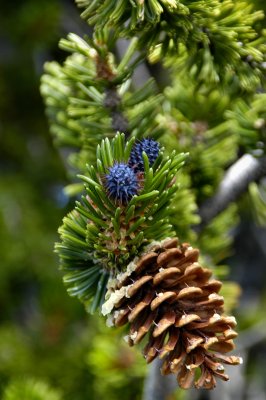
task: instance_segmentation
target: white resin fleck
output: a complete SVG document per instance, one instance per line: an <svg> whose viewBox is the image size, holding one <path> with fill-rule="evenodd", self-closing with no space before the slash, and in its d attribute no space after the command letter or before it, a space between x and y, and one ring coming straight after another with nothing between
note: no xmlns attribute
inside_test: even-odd
<svg viewBox="0 0 266 400"><path fill-rule="evenodd" d="M135 332L129 335L129 338L133 340L135 340L137 336L138 332L136 330Z"/></svg>
<svg viewBox="0 0 266 400"><path fill-rule="evenodd" d="M127 298L127 290L133 285L129 285L127 286L122 288L118 290L116 290L112 293L111 294L107 301L104 302L102 306L102 310L101 311L104 316L109 314L113 309L118 302L124 297L126 296Z"/></svg>
<svg viewBox="0 0 266 400"><path fill-rule="evenodd" d="M112 327L114 326L113 317L111 314L107 317L106 322L106 326L108 327Z"/></svg>

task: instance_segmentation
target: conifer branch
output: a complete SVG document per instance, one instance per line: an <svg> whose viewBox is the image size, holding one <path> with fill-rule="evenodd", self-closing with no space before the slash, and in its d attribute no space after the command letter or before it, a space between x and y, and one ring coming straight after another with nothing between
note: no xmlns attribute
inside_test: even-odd
<svg viewBox="0 0 266 400"><path fill-rule="evenodd" d="M148 363L165 352L170 356L163 369L164 373L176 373L180 387L187 388L194 383L195 387L213 388L215 383L214 375L228 381L220 361L206 357L205 350L222 348L224 353L232 350L232 341L236 334L227 327L233 320L226 320L224 343L221 335L199 336L195 329L217 328L223 318L217 311L222 298L217 295L221 283L217 281L212 289L213 282L202 287L194 282L197 276L202 283L209 273L198 265L197 250L184 255L186 261L193 257L183 271L176 258L171 259L170 254L183 258L183 247L163 248L159 243L167 237L190 235L191 226L198 223L196 212L197 204L203 203L199 213L202 221L194 230L198 232L246 191L250 183L259 179L266 173L266 156L258 159L246 154L224 173L229 163L234 163L238 153L265 149L264 95L258 95L251 104L230 102L230 88L236 92L255 93L258 87L262 87L265 33L257 31L258 22L264 17L244 0L198 0L194 1L162 0L143 1L133 0L76 0L77 5L83 9L82 17L93 27L93 38L81 38L73 34L60 42L61 48L71 53L64 64L48 63L42 82L42 90L51 124L51 130L59 146L73 146L79 151L71 155L71 163L81 173L77 177L84 182L85 190L75 208L64 219L59 231L61 240L56 246L68 293L79 298L91 313L102 306L102 313L118 327L129 321L131 326L128 338L129 345L136 344L149 330L150 338L144 354ZM186 81L193 94L184 104L180 90L174 90L178 97L177 103L164 93L158 95L153 80L147 80L140 88L132 83L136 69L145 60L152 63L159 61L170 67L178 82ZM166 400L176 386L175 378L161 376L159 362L155 361L146 382L144 400ZM199 302L198 314L181 313L172 307L174 298L185 302L187 296L190 303L189 313ZM179 192L175 175L185 162L187 150L191 153L190 166L184 174L184 185ZM223 241L223 234L234 224L227 214L222 227L216 229L214 236L219 237L223 251L228 244ZM119 61L112 49L117 48L118 39L126 39L128 47ZM189 110L195 109L177 131L183 105L189 103ZM215 119L211 121L210 112L198 113L199 106L214 103ZM194 135L195 121L206 121L206 128ZM165 135L165 153L155 141L171 131L171 135ZM228 98L221 101L220 83L228 90ZM185 324L190 325L191 335L182 340ZM200 311L207 303L210 308L209 320ZM230 364L239 364L241 359L232 357L225 360ZM190 270L195 286L191 287L186 280ZM201 378L195 383L195 367L201 370ZM164 252L169 255L169 262L160 264ZM160 246L150 254L147 245ZM213 192L224 175L217 193ZM191 355L197 346L196 359ZM202 96L197 105L196 94ZM158 308L164 300L166 308ZM142 262L134 263L143 254ZM208 245L201 248L208 253ZM190 79L196 83L194 90ZM149 256L154 262L149 266ZM214 85L217 91L211 95ZM162 279L164 286L158 288Z"/></svg>
<svg viewBox="0 0 266 400"><path fill-rule="evenodd" d="M219 214L227 208L229 204L237 200L242 194L246 192L250 183L258 180L266 174L266 157L256 158L248 154L245 154L230 167L224 177L215 195L210 199L209 199L200 207L199 214L201 218L201 223L196 227L196 231L200 232L205 226Z"/></svg>

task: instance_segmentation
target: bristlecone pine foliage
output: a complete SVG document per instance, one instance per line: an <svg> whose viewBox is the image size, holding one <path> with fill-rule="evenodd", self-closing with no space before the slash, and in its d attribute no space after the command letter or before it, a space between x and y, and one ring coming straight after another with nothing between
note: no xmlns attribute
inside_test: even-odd
<svg viewBox="0 0 266 400"><path fill-rule="evenodd" d="M223 363L234 365L241 363L241 357L223 355L234 348L233 340L237 335L233 328L236 324L235 318L223 315L224 298L218 294L222 285L219 281L211 278L212 272L208 269L201 266L198 261L199 251L193 248L187 243L179 244L176 238L152 243L142 255L129 264L126 272L122 273L114 280L110 280L107 295L107 299L102 308L102 314L109 315L108 320L109 325L121 326L129 323L129 333L126 337L128 344L132 346L138 343L148 334L148 340L143 352L145 359L149 363L157 357L164 359L161 372L166 375L172 373L176 374L180 387L187 389L193 385L197 388L213 389L216 385L216 377L226 381L230 378L225 373Z"/></svg>

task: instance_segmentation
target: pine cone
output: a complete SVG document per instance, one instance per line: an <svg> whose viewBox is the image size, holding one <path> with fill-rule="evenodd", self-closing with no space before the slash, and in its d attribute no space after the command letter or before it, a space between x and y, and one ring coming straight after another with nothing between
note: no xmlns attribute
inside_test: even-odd
<svg viewBox="0 0 266 400"><path fill-rule="evenodd" d="M199 251L186 243L179 245L177 239L168 239L162 242L150 245L144 254L129 264L126 271L110 282L107 294L107 299L102 308L102 313L109 316L108 321L110 325L121 326L129 322L130 326L129 334L126 338L130 346L140 342L148 332L149 337L143 353L148 363L152 361L158 356L164 360L161 371L165 375L171 373L176 374L179 385L183 388L190 388L193 383L196 388L211 389L215 387L217 377L223 380L229 379L225 373L223 363L234 365L241 363L241 357L223 355L234 348L233 339L238 335L233 329L236 324L235 318L222 315L223 311L224 299L218 293L222 285L219 281L211 278L212 272L198 263Z"/></svg>

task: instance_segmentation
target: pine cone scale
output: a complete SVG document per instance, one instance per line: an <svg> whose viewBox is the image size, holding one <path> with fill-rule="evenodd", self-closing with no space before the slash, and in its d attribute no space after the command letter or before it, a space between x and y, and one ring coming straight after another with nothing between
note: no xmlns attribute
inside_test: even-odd
<svg viewBox="0 0 266 400"><path fill-rule="evenodd" d="M132 297L138 292L140 288L148 282L148 281L153 279L152 276L146 276L148 275L144 276L138 280L128 289L127 293L127 297L131 298Z"/></svg>
<svg viewBox="0 0 266 400"><path fill-rule="evenodd" d="M178 342L179 338L179 332L180 331L176 332L176 329L170 328L169 333L168 341L164 344L162 348L160 349L159 358L163 358L172 351L174 350Z"/></svg>
<svg viewBox="0 0 266 400"><path fill-rule="evenodd" d="M130 322L134 321L135 318L149 305L153 297L153 295L150 291L141 301L136 304L136 305L129 314L128 317L128 321Z"/></svg>
<svg viewBox="0 0 266 400"><path fill-rule="evenodd" d="M155 275L153 279L153 284L156 286L163 282L164 287L165 287L169 286L168 280L170 280L170 284L171 286L172 281L176 282L179 276L181 271L178 268L174 267L169 267L169 268L161 270L160 271L160 272Z"/></svg>
<svg viewBox="0 0 266 400"><path fill-rule="evenodd" d="M153 337L156 337L160 335L167 329L174 324L176 319L176 315L174 311L168 310L164 315L162 319L158 322L156 327L153 332Z"/></svg>
<svg viewBox="0 0 266 400"><path fill-rule="evenodd" d="M157 258L157 265L158 267L162 267L163 265L167 265L167 267L172 260L176 262L177 262L176 256L180 256L182 253L180 249L176 248L171 248L169 249L168 249L164 252L160 254Z"/></svg>
<svg viewBox="0 0 266 400"><path fill-rule="evenodd" d="M196 321L201 319L200 318L197 314L183 314L182 316L176 319L175 323L175 327L180 328L191 323L192 321Z"/></svg>
<svg viewBox="0 0 266 400"><path fill-rule="evenodd" d="M194 296L199 294L200 296L202 293L202 292L201 288L195 287L188 287L181 289L176 297L177 300L188 297L189 298L194 297Z"/></svg>
<svg viewBox="0 0 266 400"><path fill-rule="evenodd" d="M187 365L183 365L181 368L179 380L179 385L184 389L189 389L191 386L195 378L195 370L193 369L188 368Z"/></svg>
<svg viewBox="0 0 266 400"><path fill-rule="evenodd" d="M145 266L150 264L157 259L158 255L158 254L154 252L147 253L149 254L144 255L140 261L136 266L135 273L138 274L142 272L142 271L147 267Z"/></svg>
<svg viewBox="0 0 266 400"><path fill-rule="evenodd" d="M150 306L151 310L155 310L157 308L164 302L168 300L172 300L176 298L176 293L172 291L169 291L165 292L160 292L154 300L152 301Z"/></svg>

